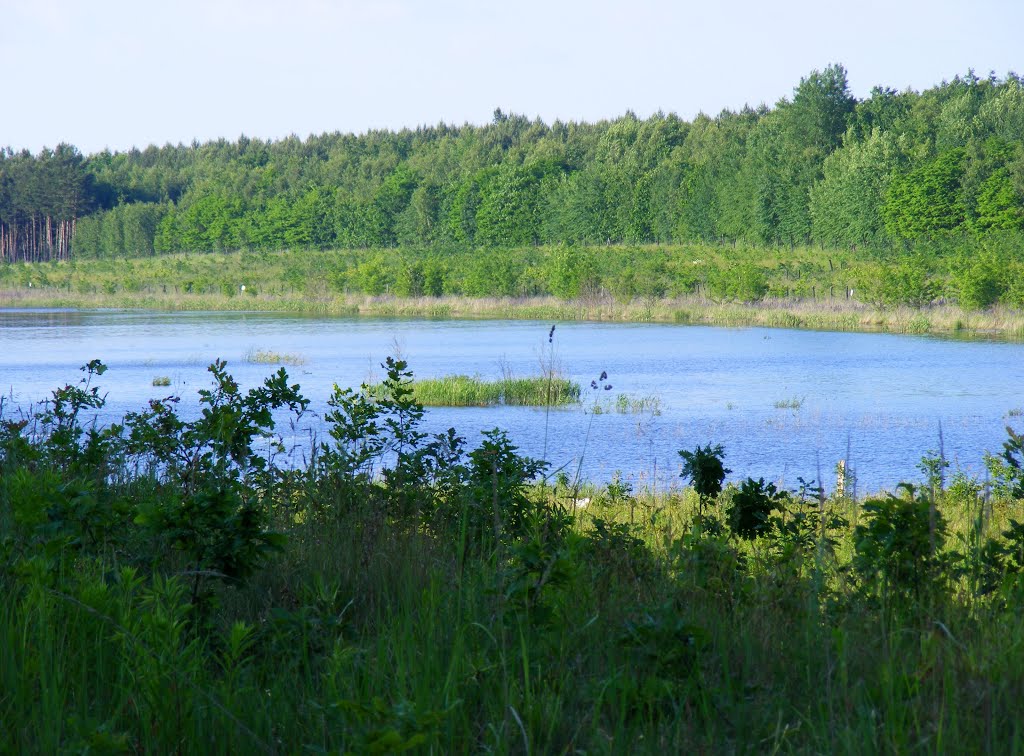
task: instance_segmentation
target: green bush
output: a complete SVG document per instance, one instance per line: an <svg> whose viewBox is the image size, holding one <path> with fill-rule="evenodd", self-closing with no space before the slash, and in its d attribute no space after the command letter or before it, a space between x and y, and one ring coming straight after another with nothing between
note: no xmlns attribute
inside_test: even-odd
<svg viewBox="0 0 1024 756"><path fill-rule="evenodd" d="M700 498L702 512L721 492L725 476L732 471L724 467L723 463L724 451L720 444L712 447L709 443L704 449L698 445L694 451L681 450L678 452L683 461L683 466L679 476L684 479L690 479L693 487Z"/></svg>
<svg viewBox="0 0 1024 756"><path fill-rule="evenodd" d="M863 508L869 522L857 526L854 533L855 553L852 565L870 593L895 602L934 598L946 575L947 562L943 552L947 532L945 521L929 495L918 492L911 484L901 484L902 496L891 495L865 501Z"/></svg>
<svg viewBox="0 0 1024 756"><path fill-rule="evenodd" d="M774 484L766 483L762 477L756 481L748 477L732 495L730 506L727 512L727 522L732 532L741 538L750 540L767 532L770 525L770 516L772 512L783 507L788 498L787 492L777 490Z"/></svg>

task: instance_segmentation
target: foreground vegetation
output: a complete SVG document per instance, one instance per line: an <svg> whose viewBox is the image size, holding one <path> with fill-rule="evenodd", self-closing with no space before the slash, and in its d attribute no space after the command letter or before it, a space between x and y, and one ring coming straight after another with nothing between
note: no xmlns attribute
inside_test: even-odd
<svg viewBox="0 0 1024 756"><path fill-rule="evenodd" d="M386 381L376 390L335 389L327 415L328 435L304 466L287 465L277 443L261 454L253 446L273 429L272 409L302 412L307 403L283 369L244 394L218 361L196 420L181 420L175 399L158 400L109 429L91 426L88 414L102 404L102 363L91 362L81 385L60 387L37 415L0 417L0 721L3 752L373 752L490 750L505 753L750 751L1011 753L1024 749L1019 703L1024 687L1024 524L1024 439L1010 432L1003 456L989 459L992 487L947 471L942 458L924 459L922 483L858 503L805 482L793 493L750 479L724 487L726 452L713 446L680 452L689 488L650 496L619 482L591 492L562 476L545 480L545 463L521 457L498 429L470 451L455 431L429 437L417 430L423 409L412 397L406 365L388 360Z"/></svg>

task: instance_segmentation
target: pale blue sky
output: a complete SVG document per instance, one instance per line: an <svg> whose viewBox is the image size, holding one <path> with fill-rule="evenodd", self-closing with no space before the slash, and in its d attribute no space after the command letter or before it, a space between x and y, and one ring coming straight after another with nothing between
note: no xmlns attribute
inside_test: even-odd
<svg viewBox="0 0 1024 756"><path fill-rule="evenodd" d="M495 107L548 121L612 119L630 109L643 118L659 109L686 117L789 97L801 76L836 61L846 66L854 94L864 98L875 84L923 89L973 68L980 75L1024 72L1024 0L866 0L845 3L737 0L717 3L586 0L525 0L500 2L385 0L187 0L155 3L144 0L0 0L0 65L4 89L0 113L0 144L35 151L65 141L85 152L247 135L260 138L448 123L487 123Z"/></svg>

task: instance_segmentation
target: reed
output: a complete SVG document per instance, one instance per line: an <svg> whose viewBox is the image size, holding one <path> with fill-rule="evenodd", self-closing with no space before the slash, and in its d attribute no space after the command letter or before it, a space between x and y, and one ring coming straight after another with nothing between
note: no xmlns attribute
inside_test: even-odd
<svg viewBox="0 0 1024 756"><path fill-rule="evenodd" d="M662 409L662 401L660 396L654 394L637 396L620 393L614 399L595 402L591 410L596 414L616 413L621 414L650 414L655 417L661 415Z"/></svg>
<svg viewBox="0 0 1024 756"><path fill-rule="evenodd" d="M491 406L501 404L513 406L562 406L580 403L580 385L560 376L509 377L488 381L476 376L455 375L434 379L414 380L410 385L415 400L425 406L448 406L452 407ZM379 386L370 391L380 392Z"/></svg>
<svg viewBox="0 0 1024 756"><path fill-rule="evenodd" d="M579 384L558 376L537 376L518 378L505 378L500 381L503 403L518 406L559 406L579 403L581 389Z"/></svg>
<svg viewBox="0 0 1024 756"><path fill-rule="evenodd" d="M254 348L250 348L244 356L245 361L252 364L261 364L282 365L299 366L304 365L308 362L305 357L298 353L283 353L270 350L266 350Z"/></svg>

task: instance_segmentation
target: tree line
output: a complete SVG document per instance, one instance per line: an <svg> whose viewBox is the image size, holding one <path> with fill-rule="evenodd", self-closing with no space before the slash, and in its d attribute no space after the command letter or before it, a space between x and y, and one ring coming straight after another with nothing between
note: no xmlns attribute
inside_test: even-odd
<svg viewBox="0 0 1024 756"><path fill-rule="evenodd" d="M27 152L15 153L9 149L0 149L0 262L57 260L70 258L77 220L96 207L91 174L82 155L74 147L61 144L54 150L44 150L35 157Z"/></svg>
<svg viewBox="0 0 1024 756"><path fill-rule="evenodd" d="M0 227L8 237L4 259L46 259L74 254L83 258L197 251L418 247L462 248L699 242L891 248L943 236L1024 231L1024 80L1017 75L978 77L971 72L921 92L877 87L862 101L851 96L844 67L835 64L802 78L791 96L775 104L686 120L663 112L641 120L631 113L600 123L544 122L496 110L490 125L439 126L265 141L247 138L82 156L68 145L36 156L6 152L0 164ZM46 234L62 222L70 222L73 236Z"/></svg>

